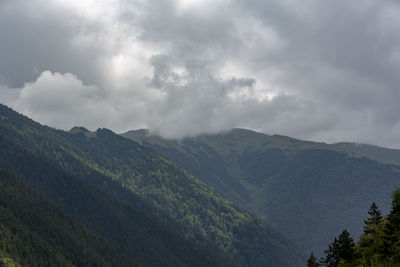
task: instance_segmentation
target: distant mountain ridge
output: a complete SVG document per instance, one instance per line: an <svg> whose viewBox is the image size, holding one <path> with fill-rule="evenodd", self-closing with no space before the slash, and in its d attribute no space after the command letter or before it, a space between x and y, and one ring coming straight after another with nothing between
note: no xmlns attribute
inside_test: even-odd
<svg viewBox="0 0 400 267"><path fill-rule="evenodd" d="M383 163L394 164L400 165L400 149L394 149L386 148L368 144L359 144L352 142L343 142L334 144L335 148L342 149L345 151L350 151L361 155L378 161Z"/></svg>
<svg viewBox="0 0 400 267"><path fill-rule="evenodd" d="M178 165L218 190L238 205L268 219L275 224L277 228L289 236L304 249L308 251L322 251L333 238L344 228L348 228L352 234L357 235L362 231L362 221L372 201L383 207L389 207L391 193L400 183L400 166L393 164L400 160L397 156L400 151L367 145L360 146L349 143L329 144L304 141L278 135L267 135L244 129L235 129L229 132L212 135L206 135L178 140L167 140L151 134L144 130L127 132L121 135L156 150Z"/></svg>
<svg viewBox="0 0 400 267"><path fill-rule="evenodd" d="M322 142L305 141L287 136L277 134L271 135L241 128L236 128L229 131L223 132L219 134L205 134L195 137L195 139L201 139L213 136L224 135L228 133L236 135L239 139L242 137L246 139L246 141L251 143L250 139L254 139L253 146L262 142L264 146L279 148L304 148L325 149L345 152L354 156L363 156L383 163L400 165L400 149L395 149L383 147L371 144L351 142L342 142L329 144ZM142 141L151 140L155 142L162 142L163 138L162 138L155 134L151 134L148 129L141 129L137 130L133 130L120 134L123 136L140 142ZM172 142L178 142L183 139L164 139ZM193 139L189 137L184 139L188 140Z"/></svg>
<svg viewBox="0 0 400 267"><path fill-rule="evenodd" d="M5 169L25 185L35 191L78 222L84 225L114 247L123 255L134 262L146 266L299 266L304 260L304 254L286 238L262 220L239 208L208 186L179 168L155 151L118 135L107 129L99 129L92 133L81 127L77 127L68 132L53 129L39 124L0 104L0 169Z"/></svg>

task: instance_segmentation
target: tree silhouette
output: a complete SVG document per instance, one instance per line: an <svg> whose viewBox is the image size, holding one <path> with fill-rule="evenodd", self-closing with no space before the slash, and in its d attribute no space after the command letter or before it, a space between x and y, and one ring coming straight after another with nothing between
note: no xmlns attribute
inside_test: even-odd
<svg viewBox="0 0 400 267"><path fill-rule="evenodd" d="M319 267L320 265L317 258L315 257L313 253L311 253L311 254L307 261L307 266L310 267Z"/></svg>
<svg viewBox="0 0 400 267"><path fill-rule="evenodd" d="M334 241L328 246L328 250L325 251L325 258L321 261L329 267L334 267L338 266L341 261L348 263L352 262L355 258L355 245L354 241L347 230L343 230L341 234L340 234L338 238L334 238Z"/></svg>

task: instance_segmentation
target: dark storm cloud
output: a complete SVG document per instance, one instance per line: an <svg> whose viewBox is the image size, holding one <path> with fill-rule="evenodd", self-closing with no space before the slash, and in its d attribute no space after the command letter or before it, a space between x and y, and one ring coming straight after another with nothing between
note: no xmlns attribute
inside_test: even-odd
<svg viewBox="0 0 400 267"><path fill-rule="evenodd" d="M106 126L118 131L146 127L170 138L224 130L234 127L247 127L264 132L284 134L306 139L332 141L351 140L400 147L400 91L398 87L400 83L400 6L397 1L318 1L314 0L248 1L210 0L154 1L81 1L0 1L0 100L44 123L63 128L78 124L93 128Z"/></svg>

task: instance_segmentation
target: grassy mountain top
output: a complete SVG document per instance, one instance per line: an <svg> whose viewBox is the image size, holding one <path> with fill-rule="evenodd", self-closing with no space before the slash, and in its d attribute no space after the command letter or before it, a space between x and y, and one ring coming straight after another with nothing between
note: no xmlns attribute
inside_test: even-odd
<svg viewBox="0 0 400 267"><path fill-rule="evenodd" d="M393 164L400 165L400 149L393 149L381 147L373 145L364 144L360 144L348 142L341 142L343 143L332 144L335 148L354 153L376 160L383 163Z"/></svg>
<svg viewBox="0 0 400 267"><path fill-rule="evenodd" d="M90 131L84 127L80 127L76 126L72 128L69 131L69 133L73 134L77 134L81 133L86 134L84 133L89 133Z"/></svg>

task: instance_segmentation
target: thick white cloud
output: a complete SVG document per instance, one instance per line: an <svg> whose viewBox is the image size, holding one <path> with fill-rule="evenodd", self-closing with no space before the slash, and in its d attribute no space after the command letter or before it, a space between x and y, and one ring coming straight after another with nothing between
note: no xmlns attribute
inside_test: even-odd
<svg viewBox="0 0 400 267"><path fill-rule="evenodd" d="M133 0L91 0L69 1L61 0L43 1L2 0L0 7L0 101L45 124L66 129L78 124L89 128L106 127L119 131L147 127L167 137L177 137L224 130L234 127L245 127L269 133L284 134L300 138L332 142L348 140L400 147L400 104L399 76L400 66L400 4L396 1L361 0L357 1L334 0L330 1L254 0L248 1L228 0L208 1L186 0L157 0L153 1Z"/></svg>
<svg viewBox="0 0 400 267"><path fill-rule="evenodd" d="M30 115L35 119L45 124L61 128L67 128L76 125L86 125L89 127L101 126L106 121L110 120L115 114L111 104L106 101L106 96L98 87L85 85L72 74L68 73L64 74L56 73L52 73L49 71L44 71L34 82L25 84L22 88L2 89L0 96L5 97L5 102L21 112Z"/></svg>

